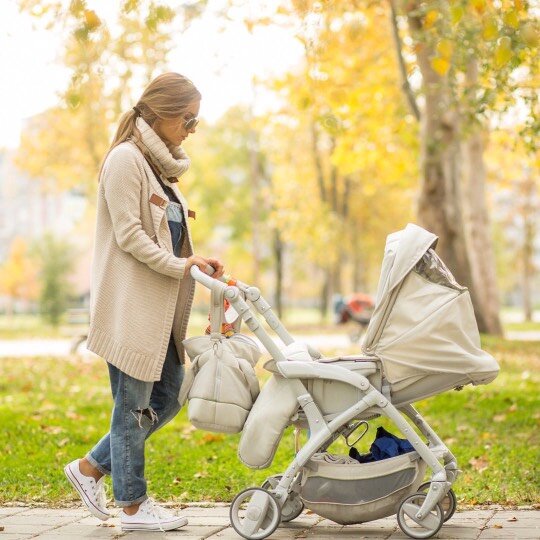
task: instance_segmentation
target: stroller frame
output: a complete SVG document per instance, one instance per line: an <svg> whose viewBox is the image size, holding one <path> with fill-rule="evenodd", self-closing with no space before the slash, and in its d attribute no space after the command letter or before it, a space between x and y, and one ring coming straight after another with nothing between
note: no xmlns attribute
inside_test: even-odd
<svg viewBox="0 0 540 540"><path fill-rule="evenodd" d="M322 357L318 351L307 345L314 362L288 360L267 332L259 323L246 300L260 313L286 346L295 341L272 310L267 301L262 297L259 289L226 276L217 281L193 265L189 271L194 279L209 289L223 290L225 298L230 302L249 328L259 339L276 362L276 366L282 376L290 380L297 395L297 400L309 427L309 439L297 452L296 456L281 476L278 483L269 489L251 488L240 493L231 506L231 519L233 527L244 538L255 540L265 538L274 532L281 521L281 511L292 492L297 491L302 469L314 454L325 450L341 435L352 433L356 427L350 422L381 415L389 418L409 441L419 456L432 471L429 489L423 498L422 504L403 504L399 508L421 528L404 527L398 517L398 522L405 533L414 538L428 538L437 533L445 520L439 504L446 496L460 473L455 456L413 406L408 404L396 408L384 393L384 385L381 391L377 390L366 377L340 366L316 362ZM352 385L360 391L361 399L356 403L327 421L300 379L324 379ZM246 492L253 492L246 511L246 517L241 521L238 514L242 500L236 500ZM356 359L374 362L379 362L376 356L359 355ZM426 444L405 417L409 419L426 439ZM431 513L437 506L439 519ZM207 273L212 274L214 269L209 268Z"/></svg>

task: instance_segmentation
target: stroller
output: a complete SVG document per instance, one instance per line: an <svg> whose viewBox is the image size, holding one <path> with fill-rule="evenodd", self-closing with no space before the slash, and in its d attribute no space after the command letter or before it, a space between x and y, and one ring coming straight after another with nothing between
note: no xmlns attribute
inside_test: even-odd
<svg viewBox="0 0 540 540"><path fill-rule="evenodd" d="M239 459L250 468L266 468L271 464L285 428L292 424L296 430L308 429L308 439L282 474L269 477L261 487L251 487L239 493L230 504L231 525L241 537L252 540L259 540L270 536L282 522L294 520L305 507L319 515L341 524L363 523L395 514L402 531L411 538L431 538L455 512L456 500L452 486L460 472L454 455L411 404L416 401L469 384L487 384L496 378L499 368L495 359L481 349L478 331L468 290L458 284L434 250L438 237L411 223L405 229L388 236L374 311L359 355L326 358L308 344L296 343L274 314L258 289L229 278L212 279L196 267L191 268L192 277L209 288L225 286L225 296L273 357L263 366L272 373L254 404L244 425L238 451ZM348 441L359 428L365 430L367 421L381 416L389 418L413 447L413 451L371 463L364 463L326 452L330 445L342 436ZM286 346L279 347L259 323L246 300L263 316ZM429 467L432 475L424 483L424 474ZM412 427L411 421L423 437Z"/></svg>

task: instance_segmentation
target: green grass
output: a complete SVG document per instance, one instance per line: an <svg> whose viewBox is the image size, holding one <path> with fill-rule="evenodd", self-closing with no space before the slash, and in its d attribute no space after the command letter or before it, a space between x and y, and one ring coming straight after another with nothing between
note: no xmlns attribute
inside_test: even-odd
<svg viewBox="0 0 540 540"><path fill-rule="evenodd" d="M87 325L81 324L67 324L68 314L64 314L58 327L53 327L45 322L39 315L25 314L16 314L12 316L0 315L0 340L48 338L53 339L69 338L87 332ZM341 329L332 325L321 325L321 319L318 311L314 309L295 309L287 309L282 320L288 329L297 333L333 333ZM208 323L208 314L205 307L199 307L191 312L187 335L197 335Z"/></svg>
<svg viewBox="0 0 540 540"><path fill-rule="evenodd" d="M540 322L536 321L522 321L524 322L506 323L504 326L505 331L512 331L529 332L533 331L536 332L540 331Z"/></svg>
<svg viewBox="0 0 540 540"><path fill-rule="evenodd" d="M62 468L66 462L84 455L108 429L112 404L105 362L49 358L0 359L0 503L19 501L27 503L44 502L61 506L78 500L63 475ZM502 503L507 504L528 504L540 501L538 459L540 410L538 397L540 354L537 344L504 341L486 337L483 344L500 360L502 372L495 382L488 386L446 393L419 403L418 408L455 453L463 473L454 487L459 499L468 504ZM146 449L149 490L158 500L177 501L230 500L240 489L261 483L268 475L281 472L293 457L293 442L290 427L286 432L271 468L261 471L248 470L236 457L239 435L228 436L195 430L189 425L184 409L174 420L148 440ZM367 450L375 430L371 429L358 449ZM343 443L334 443L335 452L345 451Z"/></svg>

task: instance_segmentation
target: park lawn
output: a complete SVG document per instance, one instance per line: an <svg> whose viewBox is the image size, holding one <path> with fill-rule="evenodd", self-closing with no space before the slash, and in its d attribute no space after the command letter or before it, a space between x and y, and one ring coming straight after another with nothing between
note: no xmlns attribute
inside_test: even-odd
<svg viewBox="0 0 540 540"><path fill-rule="evenodd" d="M63 475L62 468L65 463L84 454L107 431L112 403L105 364L100 360L83 360L75 357L70 359L42 358L0 359L0 504L17 502L65 505L78 500ZM463 472L454 487L460 501L466 504L530 504L540 502L538 460L540 411L538 387L540 382L540 351L537 343L506 341L490 338L484 340L484 345L500 362L502 370L497 380L488 386L449 392L418 403L418 408L454 452ZM214 434L193 429L189 423L184 409L173 421L149 439L147 445L147 474L150 494L163 501L230 501L239 490L261 483L268 475L281 472L293 457L293 444L291 428L287 430L270 469L259 471L250 470L239 461L236 454L239 435ZM376 432L372 428L358 448L366 452ZM347 447L337 441L330 450L342 453ZM398 430L385 423L396 435Z"/></svg>

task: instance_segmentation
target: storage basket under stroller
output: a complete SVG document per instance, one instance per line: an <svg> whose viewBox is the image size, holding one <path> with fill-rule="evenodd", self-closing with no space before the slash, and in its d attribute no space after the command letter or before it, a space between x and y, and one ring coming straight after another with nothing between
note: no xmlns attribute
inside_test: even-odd
<svg viewBox="0 0 540 540"><path fill-rule="evenodd" d="M307 463L302 472L300 496L305 506L317 514L343 525L370 521L395 514L400 502L409 495L416 492L423 480L426 469L426 463L414 452L370 463L360 463L353 458L346 456L338 456L326 453L316 453Z"/></svg>

